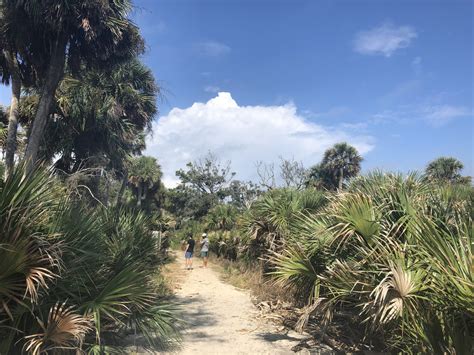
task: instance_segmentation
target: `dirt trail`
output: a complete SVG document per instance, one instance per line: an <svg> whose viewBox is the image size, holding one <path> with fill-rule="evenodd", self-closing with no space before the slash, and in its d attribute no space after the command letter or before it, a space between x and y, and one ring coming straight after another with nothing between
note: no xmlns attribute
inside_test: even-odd
<svg viewBox="0 0 474 355"><path fill-rule="evenodd" d="M294 332L286 333L279 333L275 326L256 319L257 310L251 301L249 293L238 289L220 280L218 274L210 267L206 269L199 267L201 262L198 258L194 260L194 270L184 270L184 260L181 255L178 255L172 269L175 273L179 273L176 288L176 295L177 301L183 308L183 315L188 324L181 349L176 353L181 354L294 354L291 348L301 340L302 336Z"/></svg>

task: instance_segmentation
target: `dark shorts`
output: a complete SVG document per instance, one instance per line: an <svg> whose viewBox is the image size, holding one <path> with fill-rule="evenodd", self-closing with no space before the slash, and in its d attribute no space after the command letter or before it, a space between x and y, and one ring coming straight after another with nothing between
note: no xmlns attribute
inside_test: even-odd
<svg viewBox="0 0 474 355"><path fill-rule="evenodd" d="M186 252L185 254L185 258L188 259L192 258L193 254L193 252Z"/></svg>
<svg viewBox="0 0 474 355"><path fill-rule="evenodd" d="M208 253L210 252L206 251L201 251L201 257L208 257Z"/></svg>

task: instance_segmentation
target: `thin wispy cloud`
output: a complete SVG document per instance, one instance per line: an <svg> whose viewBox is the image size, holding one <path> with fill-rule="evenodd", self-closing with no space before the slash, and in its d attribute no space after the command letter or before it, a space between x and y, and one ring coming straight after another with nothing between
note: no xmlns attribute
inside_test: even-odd
<svg viewBox="0 0 474 355"><path fill-rule="evenodd" d="M343 106L337 106L331 108L326 111L317 112L305 111L303 113L307 114L308 117L313 118L329 118L340 117L346 115L352 111L347 107Z"/></svg>
<svg viewBox="0 0 474 355"><path fill-rule="evenodd" d="M415 75L415 76L419 77L422 73L422 58L418 56L412 60L411 65L413 71Z"/></svg>
<svg viewBox="0 0 474 355"><path fill-rule="evenodd" d="M339 127L333 128L318 124L299 115L294 104L274 106L239 106L229 93L220 92L217 96L205 103L197 102L185 109L173 108L168 115L161 118L154 124L152 136L147 143L147 154L157 157L163 168L165 186L174 186L178 182L175 171L185 166L187 162L198 159L208 151L212 151L223 160L231 160L233 170L239 173L237 178L245 180L257 180L255 165L256 161L277 162L278 156L292 157L308 166L318 163L326 149L339 141L346 141L353 145L363 154L373 149L373 138L364 134L357 134Z"/></svg>
<svg viewBox="0 0 474 355"><path fill-rule="evenodd" d="M218 86L208 85L210 86L205 86L204 89L205 92L214 93L216 93L220 91L220 88Z"/></svg>
<svg viewBox="0 0 474 355"><path fill-rule="evenodd" d="M388 92L379 98L380 102L386 105L395 103L406 102L407 100L414 99L422 92L423 84L422 80L416 79L412 79L399 83Z"/></svg>
<svg viewBox="0 0 474 355"><path fill-rule="evenodd" d="M228 45L215 41L202 41L204 42L199 42L194 44L194 47L197 52L203 55L212 57L216 57L224 55L230 53L231 49Z"/></svg>
<svg viewBox="0 0 474 355"><path fill-rule="evenodd" d="M421 108L420 111L422 113L422 117L430 124L436 127L444 126L454 120L473 116L473 111L467 107L463 106L443 105L437 105L435 106L426 106Z"/></svg>
<svg viewBox="0 0 474 355"><path fill-rule="evenodd" d="M408 47L412 41L418 36L414 28L410 26L400 26L398 27L390 23L385 23L375 28L357 33L353 43L355 51L362 54L369 55L382 55L386 57L391 57L397 50Z"/></svg>
<svg viewBox="0 0 474 355"><path fill-rule="evenodd" d="M373 114L365 121L361 121L370 126L385 124L397 124L407 125L419 122L424 122L428 125L434 127L442 127L458 119L462 119L474 116L473 109L466 106L447 104L421 104L419 105L414 105L402 106L397 109L386 110Z"/></svg>

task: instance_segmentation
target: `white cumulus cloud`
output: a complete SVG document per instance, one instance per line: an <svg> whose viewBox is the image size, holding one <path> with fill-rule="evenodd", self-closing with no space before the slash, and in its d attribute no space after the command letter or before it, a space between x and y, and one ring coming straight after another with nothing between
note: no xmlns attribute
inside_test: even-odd
<svg viewBox="0 0 474 355"><path fill-rule="evenodd" d="M205 103L194 103L190 108L173 108L168 115L162 117L154 124L153 135L148 141L146 154L157 157L163 169L165 186L174 186L178 181L175 175L176 170L184 167L187 162L195 160L203 156L209 151L213 152L223 161L231 160L233 171L237 172L236 178L244 180L256 180L256 161L263 161L269 163L278 161L278 157L293 158L304 163L307 167L319 162L324 151L337 142L346 141L355 146L362 155L373 148L372 137L353 134L341 129L325 127L301 117L297 112L297 108L292 103L281 106L239 106L229 93L220 92L216 97Z"/></svg>
<svg viewBox="0 0 474 355"><path fill-rule="evenodd" d="M359 53L373 55L383 55L389 58L396 50L408 47L413 39L417 38L417 34L414 28L410 26L403 26L397 27L390 23L385 23L380 26L375 28L357 33L354 40L354 50Z"/></svg>

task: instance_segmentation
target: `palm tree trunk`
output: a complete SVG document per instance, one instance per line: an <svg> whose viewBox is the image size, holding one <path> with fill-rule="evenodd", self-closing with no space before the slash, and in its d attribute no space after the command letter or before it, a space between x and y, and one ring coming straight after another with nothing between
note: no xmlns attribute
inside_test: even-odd
<svg viewBox="0 0 474 355"><path fill-rule="evenodd" d="M16 54L12 52L7 52L5 49L4 53L7 60L12 79L12 93L8 123L8 129L6 145L5 163L6 167L5 174L5 178L11 174L14 166L14 157L16 150L17 133L20 95L21 89L21 78Z"/></svg>
<svg viewBox="0 0 474 355"><path fill-rule="evenodd" d="M148 211L149 207L147 203L147 198L148 188L146 184L144 184L143 187L143 193L142 197L145 204L145 208L148 213Z"/></svg>
<svg viewBox="0 0 474 355"><path fill-rule="evenodd" d="M122 183L119 191L117 196L116 205L119 206L122 204L122 200L125 190L127 183L128 177L128 173L129 172L125 171L122 178Z"/></svg>
<svg viewBox="0 0 474 355"><path fill-rule="evenodd" d="M56 90L64 72L66 39L60 37L56 41L47 72L44 84L41 91L41 95L29 137L24 159L26 162L27 172L31 172L33 169L37 161L40 144L47 121L48 116L50 112L50 108L53 101Z"/></svg>
<svg viewBox="0 0 474 355"><path fill-rule="evenodd" d="M105 184L104 201L104 205L107 207L109 207L109 203L110 189L110 183L109 178L107 174L105 174Z"/></svg>
<svg viewBox="0 0 474 355"><path fill-rule="evenodd" d="M343 168L340 168L339 180L338 187L339 190L342 190L343 180L344 179L343 172Z"/></svg>
<svg viewBox="0 0 474 355"><path fill-rule="evenodd" d="M137 207L139 208L141 207L142 193L143 188L142 185L144 183L140 182L139 183L137 189Z"/></svg>

